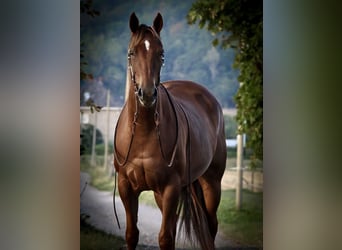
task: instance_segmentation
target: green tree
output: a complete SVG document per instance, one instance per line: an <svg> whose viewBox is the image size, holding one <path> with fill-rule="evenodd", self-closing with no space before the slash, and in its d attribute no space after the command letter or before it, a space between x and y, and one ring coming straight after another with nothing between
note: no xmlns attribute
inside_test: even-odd
<svg viewBox="0 0 342 250"><path fill-rule="evenodd" d="M238 109L236 118L238 123L238 133L246 133L247 137L247 146L253 150L251 157L253 167L258 160L263 160L263 61L262 57L263 51L262 43L263 21L263 4L262 0L224 0L220 1L204 0L197 0L190 9L187 16L189 24L198 24L200 28L206 27L211 33L215 34L215 38L212 42L215 47L219 44L224 48L234 48L236 52L234 63L234 67L240 69L240 74L238 79L241 84L235 96L236 105Z"/></svg>
<svg viewBox="0 0 342 250"><path fill-rule="evenodd" d="M93 9L92 4L92 0L81 0L80 3L80 13L82 14L86 14L94 18L95 16L99 16L100 15L99 11ZM84 69L85 66L89 64L85 61L84 60L85 57L84 52L85 52L83 46L84 48L84 42L81 42L80 45L81 49L80 50L80 59L81 57L80 64L80 79L82 80L91 78L92 80L93 76L91 73L87 73Z"/></svg>

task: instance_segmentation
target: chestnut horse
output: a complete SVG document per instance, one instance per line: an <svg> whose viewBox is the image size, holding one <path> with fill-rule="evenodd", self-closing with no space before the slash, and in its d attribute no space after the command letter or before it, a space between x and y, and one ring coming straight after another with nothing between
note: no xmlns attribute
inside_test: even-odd
<svg viewBox="0 0 342 250"><path fill-rule="evenodd" d="M176 81L160 82L160 71L164 61L164 53L160 35L163 24L162 16L158 13L153 22L153 26L140 25L135 13L131 13L129 25L131 32L131 37L128 50L127 84L129 84L129 91L127 99L116 126L114 144L114 165L118 174L118 183L119 193L126 212L126 241L128 249L135 249L138 243L139 231L137 227L138 199L141 192L145 190L153 190L156 202L162 213L162 220L159 235L159 243L160 249L175 249L177 222L180 216L180 227L184 228L188 237L194 234L202 249L215 249L214 242L218 227L216 212L221 198L221 180L225 169L226 151L223 114L220 106L216 99L201 85L188 81Z"/></svg>

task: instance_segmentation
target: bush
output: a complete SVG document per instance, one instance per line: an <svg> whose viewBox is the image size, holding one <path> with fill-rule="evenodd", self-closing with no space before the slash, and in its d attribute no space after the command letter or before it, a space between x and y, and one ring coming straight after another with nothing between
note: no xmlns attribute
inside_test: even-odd
<svg viewBox="0 0 342 250"><path fill-rule="evenodd" d="M96 145L95 149L96 155L104 155L105 149L105 144L99 144L97 145ZM108 146L108 151L109 155L111 152L112 154L114 150L113 147L113 143L109 143Z"/></svg>
<svg viewBox="0 0 342 250"><path fill-rule="evenodd" d="M237 123L235 117L230 116L228 115L224 115L225 127L225 134L226 138L232 139L233 138L235 139L237 135Z"/></svg>
<svg viewBox="0 0 342 250"><path fill-rule="evenodd" d="M237 152L237 148L235 147L228 147L227 150L227 157L230 158L236 158Z"/></svg>
<svg viewBox="0 0 342 250"><path fill-rule="evenodd" d="M235 147L228 147L227 150L227 157L230 158L236 158L237 156L237 148ZM253 153L251 149L245 147L243 153L243 159L245 160L250 159L250 158L252 154Z"/></svg>
<svg viewBox="0 0 342 250"><path fill-rule="evenodd" d="M81 131L80 140L81 138L80 147L80 153L81 155L86 154L91 154L92 145L93 135L93 125L89 124L82 124L81 127ZM104 142L102 134L100 131L101 130L96 129L96 145L99 144L103 144Z"/></svg>

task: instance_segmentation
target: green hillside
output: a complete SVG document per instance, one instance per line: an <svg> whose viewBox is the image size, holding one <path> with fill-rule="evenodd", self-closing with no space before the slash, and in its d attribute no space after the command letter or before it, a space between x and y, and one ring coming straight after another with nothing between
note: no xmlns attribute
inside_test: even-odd
<svg viewBox="0 0 342 250"><path fill-rule="evenodd" d="M82 106L84 102L83 93L88 92L98 105L105 105L105 92L108 87L111 91L111 106L123 106L126 76L127 49L130 33L128 24L130 14L134 11L141 22L150 26L157 12L162 14L164 21L164 26L161 32L165 53L165 65L162 69L161 80L184 79L195 81L207 87L217 98L223 107L236 107L233 98L239 85L237 80L238 72L232 66L234 55L234 50L222 50L218 47L214 48L212 44L213 37L207 30L201 30L195 25L188 25L185 17L194 1L166 1L155 0L147 1L128 1L99 0L93 2L93 8L100 12L100 16L92 17L85 14L81 14L81 47L84 51L85 61L89 64L83 68L94 76L94 80L81 81L81 93L80 100Z"/></svg>

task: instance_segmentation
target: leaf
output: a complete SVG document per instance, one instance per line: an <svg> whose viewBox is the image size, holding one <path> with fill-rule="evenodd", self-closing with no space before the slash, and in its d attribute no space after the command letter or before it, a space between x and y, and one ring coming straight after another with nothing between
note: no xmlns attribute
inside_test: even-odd
<svg viewBox="0 0 342 250"><path fill-rule="evenodd" d="M212 45L216 47L218 45L219 41L216 37L212 42Z"/></svg>
<svg viewBox="0 0 342 250"><path fill-rule="evenodd" d="M98 112L100 112L102 108L102 106L94 106L95 110Z"/></svg>

